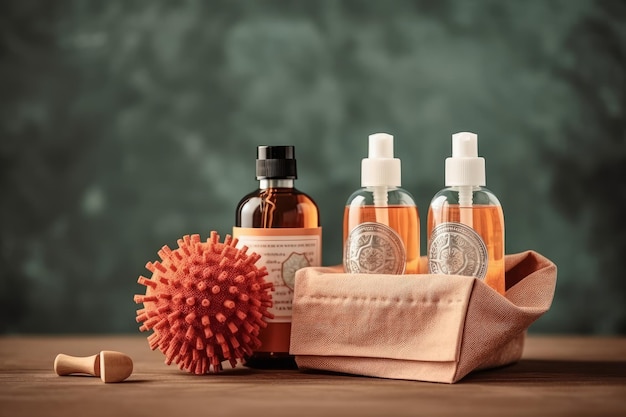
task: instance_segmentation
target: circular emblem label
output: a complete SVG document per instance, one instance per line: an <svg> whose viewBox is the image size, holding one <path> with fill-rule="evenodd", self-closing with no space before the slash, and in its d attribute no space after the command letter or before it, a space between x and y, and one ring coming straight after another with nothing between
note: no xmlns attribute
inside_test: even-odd
<svg viewBox="0 0 626 417"><path fill-rule="evenodd" d="M485 278L488 262L488 257L486 245L476 231L465 224L452 222L448 222L438 225L433 229L429 243L428 258L429 272L435 274L457 275L472 276L481 279Z"/></svg>
<svg viewBox="0 0 626 417"><path fill-rule="evenodd" d="M399 235L391 228L383 224L372 222L366 222L357 226L350 232L345 244L344 253L345 253L344 264L345 270L350 273L370 273L393 274L403 274L406 264L406 255L404 245Z"/></svg>

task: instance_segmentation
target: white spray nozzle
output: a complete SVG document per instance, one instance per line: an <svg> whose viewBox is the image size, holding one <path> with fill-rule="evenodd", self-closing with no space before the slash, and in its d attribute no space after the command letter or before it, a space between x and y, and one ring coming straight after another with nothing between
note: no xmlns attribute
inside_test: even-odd
<svg viewBox="0 0 626 417"><path fill-rule="evenodd" d="M452 145L452 157L478 157L478 152L477 135L473 133L467 132L460 132L452 135L453 144Z"/></svg>
<svg viewBox="0 0 626 417"><path fill-rule="evenodd" d="M477 135L470 132L460 132L452 135L452 156L446 159L445 166L445 186L485 186L485 162L484 158L478 156L478 152Z"/></svg>
<svg viewBox="0 0 626 417"><path fill-rule="evenodd" d="M372 159L383 158L394 158L393 145L393 136L389 134L383 133L377 133L375 134L369 135L368 152L368 158Z"/></svg>
<svg viewBox="0 0 626 417"><path fill-rule="evenodd" d="M399 187L401 184L401 164L399 159L394 158L393 147L393 136L385 133L377 133L369 136L368 158L362 159L362 171L361 182L363 187L377 187L381 186L388 187Z"/></svg>

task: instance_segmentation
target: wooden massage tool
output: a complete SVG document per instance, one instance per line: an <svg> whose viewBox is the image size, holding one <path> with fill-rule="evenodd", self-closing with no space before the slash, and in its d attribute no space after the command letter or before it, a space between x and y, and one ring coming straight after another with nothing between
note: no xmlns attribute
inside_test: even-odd
<svg viewBox="0 0 626 417"><path fill-rule="evenodd" d="M73 374L86 374L94 376L99 376L103 382L110 383L121 382L130 376L133 370L133 363L131 358L122 352L104 350L95 355L86 357L78 357L61 354L57 355L54 362L54 369L58 376L63 376Z"/></svg>
<svg viewBox="0 0 626 417"><path fill-rule="evenodd" d="M261 257L255 253L247 254L248 247L236 248L237 240L226 234L224 242L219 242L218 232L212 231L207 241L201 241L199 234L187 235L177 241L179 248L172 250L167 245L157 252L162 261L148 262L146 268L153 273L150 278L139 276L138 283L146 287L146 295L135 295L134 301L144 306L137 311L136 321L143 324L138 329L153 332L147 339L152 350L158 349L166 356L165 364L177 363L180 369L194 374L216 373L222 370L222 362L228 360L233 368L238 361L250 356L262 344L258 337L260 329L268 326L264 319L274 317L267 309L272 306L271 292L274 284L263 279L268 273L266 267L258 268L255 264Z"/></svg>

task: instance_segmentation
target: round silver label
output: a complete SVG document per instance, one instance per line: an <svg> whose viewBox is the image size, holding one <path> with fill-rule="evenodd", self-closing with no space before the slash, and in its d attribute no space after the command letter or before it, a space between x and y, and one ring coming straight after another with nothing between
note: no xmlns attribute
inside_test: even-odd
<svg viewBox="0 0 626 417"><path fill-rule="evenodd" d="M428 256L429 273L439 274L473 276L480 279L485 277L488 264L488 255L485 243L475 230L465 224L452 222L447 222L439 225L433 229L429 243Z"/></svg>
<svg viewBox="0 0 626 417"><path fill-rule="evenodd" d="M344 267L347 272L353 273L403 274L406 264L406 254L403 242L395 230L383 224L372 222L366 222L357 226L350 232L345 244L344 253Z"/></svg>

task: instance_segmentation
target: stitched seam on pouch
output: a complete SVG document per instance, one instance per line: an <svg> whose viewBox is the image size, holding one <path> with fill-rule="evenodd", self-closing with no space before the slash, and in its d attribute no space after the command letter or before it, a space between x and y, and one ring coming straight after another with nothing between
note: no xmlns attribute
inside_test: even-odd
<svg viewBox="0 0 626 417"><path fill-rule="evenodd" d="M424 298L418 299L405 299L398 297L388 297L346 296L307 295L302 295L299 300L312 300L329 303L339 301L367 302L374 303L386 303L388 302L414 304L445 304L462 303L464 299L450 299L444 300L436 299L432 300Z"/></svg>

